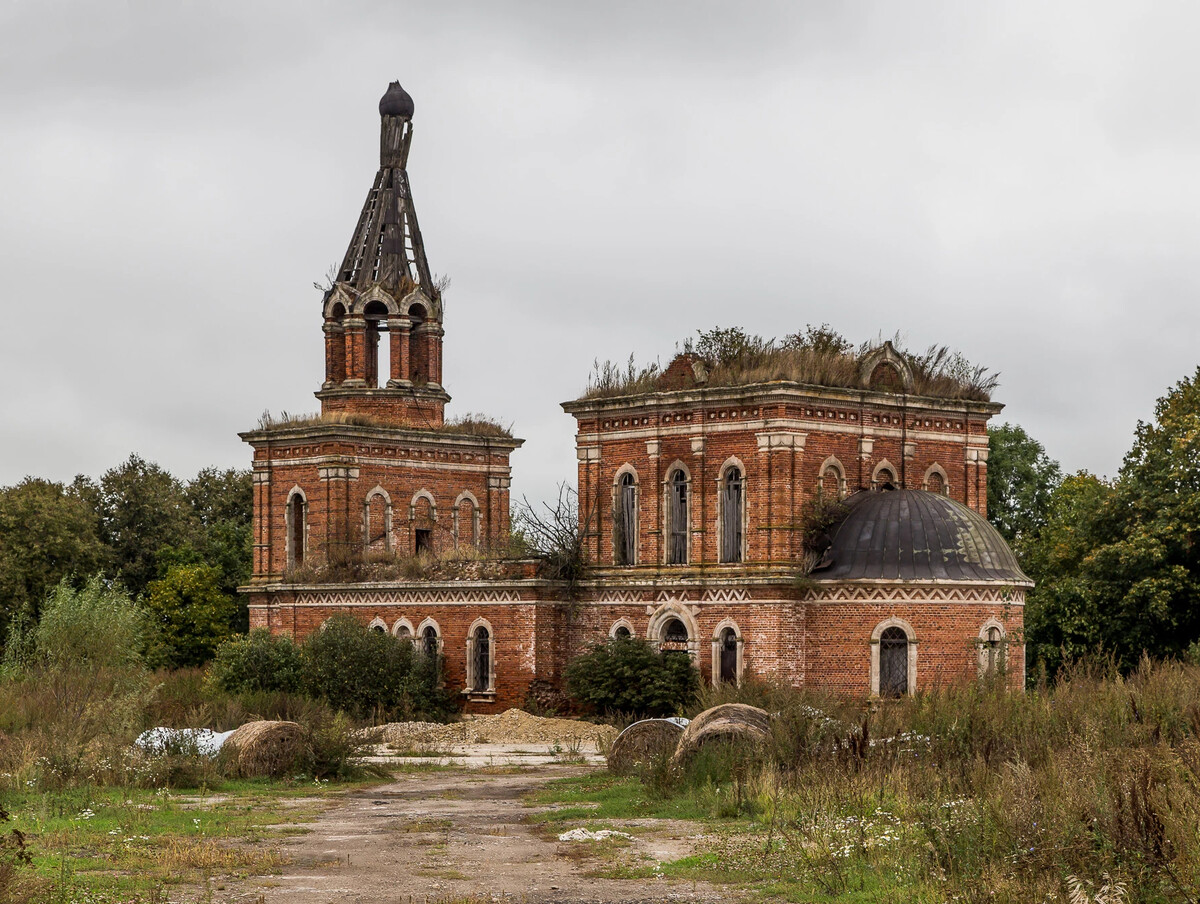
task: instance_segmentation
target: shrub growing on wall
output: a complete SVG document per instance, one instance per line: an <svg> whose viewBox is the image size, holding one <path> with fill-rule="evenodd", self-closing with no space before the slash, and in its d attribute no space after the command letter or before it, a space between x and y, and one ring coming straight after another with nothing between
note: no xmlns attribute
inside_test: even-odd
<svg viewBox="0 0 1200 904"><path fill-rule="evenodd" d="M609 639L569 662L566 672L568 691L575 701L596 711L655 717L669 716L680 712L694 700L700 688L699 674L688 654L675 651L659 651L652 643L633 637Z"/></svg>

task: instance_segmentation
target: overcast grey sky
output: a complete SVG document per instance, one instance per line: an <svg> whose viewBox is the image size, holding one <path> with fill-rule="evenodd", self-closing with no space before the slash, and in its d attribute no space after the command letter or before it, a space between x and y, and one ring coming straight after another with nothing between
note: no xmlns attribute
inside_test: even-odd
<svg viewBox="0 0 1200 904"><path fill-rule="evenodd" d="M583 389L594 358L669 360L678 341L700 328L733 324L770 336L826 321L855 341L901 330L914 348L944 342L1002 373L997 399L1068 468L1115 474L1139 417L1198 364L1200 7L1193 3L630 3L0 2L0 269L6 275L0 369L4 385L0 485L34 474L59 479L101 472L135 451L186 478L205 465L247 467L251 451L236 438L264 410L312 411L324 369L317 281L343 254L378 162L378 97L397 78L416 100L411 180L432 269L454 280L446 298L445 376L453 414L480 410L510 423L527 444L514 455L514 493L540 497L574 474L573 422L557 405Z"/></svg>

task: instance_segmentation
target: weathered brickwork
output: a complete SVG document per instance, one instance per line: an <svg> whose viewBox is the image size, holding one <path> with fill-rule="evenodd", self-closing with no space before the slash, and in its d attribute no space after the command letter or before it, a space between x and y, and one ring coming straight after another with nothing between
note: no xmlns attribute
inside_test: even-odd
<svg viewBox="0 0 1200 904"><path fill-rule="evenodd" d="M429 272L406 171L414 104L396 82L381 101L381 163L336 279L321 302L325 350L320 419L270 426L241 435L254 449L254 562L249 594L251 625L302 639L336 613L351 613L367 626L407 637L441 655L444 680L470 711L490 712L524 704L534 682L561 687L567 663L589 645L620 631L690 653L706 681L755 679L861 695L910 692L970 680L1001 663L1014 688L1023 685L1023 601L1028 582L1014 564L1004 580L948 581L935 562L919 580L823 579L807 540L813 503L863 491L919 490L912 503L979 540L986 532L987 421L1001 405L917 396L904 359L887 343L863 361L860 387L832 388L782 381L739 386L708 386L705 370L685 355L670 363L657 393L573 401L562 406L576 418L581 528L592 567L587 581L574 587L538 578L530 562L508 562L491 579L330 583L331 567L474 549L494 552L509 540L509 456L522 442L490 431L448 430L444 418L442 289Z"/></svg>

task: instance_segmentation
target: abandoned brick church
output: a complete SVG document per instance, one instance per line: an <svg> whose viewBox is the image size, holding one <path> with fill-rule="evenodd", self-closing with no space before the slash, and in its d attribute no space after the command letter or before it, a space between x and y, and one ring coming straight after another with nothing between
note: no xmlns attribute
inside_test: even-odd
<svg viewBox="0 0 1200 904"><path fill-rule="evenodd" d="M1002 406L925 379L889 342L855 358L851 377L831 385L781 361L781 373L723 373L694 356L681 355L651 384L593 392L562 406L577 422L578 494L589 565L585 579L572 586L544 577L534 561L503 559L509 536L510 455L523 443L485 421L446 421L442 366L444 304L427 260L407 174L414 104L395 82L381 99L380 165L335 281L323 299L325 367L320 416L265 422L241 437L253 447L254 563L248 593L252 625L302 638L337 612L351 612L373 628L413 638L421 650L442 657L446 685L461 690L468 711L488 712L522 704L532 687L556 687L571 656L590 643L625 632L690 653L707 682L738 681L750 676L865 695L895 695L996 671L1017 687L1024 681L1023 602L1030 582L986 517L987 422ZM814 545L813 511L837 513ZM391 563L380 578L368 568L372 562ZM458 562L458 568L425 568L435 561Z"/></svg>

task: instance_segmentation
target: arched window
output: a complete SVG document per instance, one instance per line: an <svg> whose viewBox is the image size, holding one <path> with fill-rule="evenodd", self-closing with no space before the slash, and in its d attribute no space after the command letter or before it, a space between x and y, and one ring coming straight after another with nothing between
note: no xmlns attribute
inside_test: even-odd
<svg viewBox="0 0 1200 904"><path fill-rule="evenodd" d="M948 483L946 475L942 468L939 465L935 464L929 467L924 476L924 487L927 491L942 494L948 494Z"/></svg>
<svg viewBox="0 0 1200 904"><path fill-rule="evenodd" d="M980 633L979 650L979 667L981 676L987 677L1004 674L1006 667L1006 638L1002 628L993 620L991 624L986 624Z"/></svg>
<svg viewBox="0 0 1200 904"><path fill-rule="evenodd" d="M468 666L467 685L469 691L473 693L486 693L494 691L493 655L490 629L486 622L478 620L468 636L467 662Z"/></svg>
<svg viewBox="0 0 1200 904"><path fill-rule="evenodd" d="M291 569L299 568L304 564L307 538L306 521L307 502L302 491L297 487L292 492L289 498L286 509L287 567Z"/></svg>
<svg viewBox="0 0 1200 904"><path fill-rule="evenodd" d="M671 565L688 564L689 516L689 483L687 473L681 468L677 468L668 476L667 487L668 500L667 511L667 564Z"/></svg>
<svg viewBox="0 0 1200 904"><path fill-rule="evenodd" d="M839 461L835 457L831 457L822 464L818 477L818 492L821 496L841 500L846 494L846 489L844 471Z"/></svg>
<svg viewBox="0 0 1200 904"><path fill-rule="evenodd" d="M660 637L660 648L664 650L688 652L689 636L687 627L681 619L673 617L666 620L662 625Z"/></svg>
<svg viewBox="0 0 1200 904"><path fill-rule="evenodd" d="M632 633L629 627L623 624L618 624L613 630L611 636L615 639L622 639L627 640L632 637Z"/></svg>
<svg viewBox="0 0 1200 904"><path fill-rule="evenodd" d="M409 309L408 314L411 325L410 338L410 368L411 380L418 385L428 382L430 377L429 368L428 343L426 331L422 329L427 316L424 306L420 304L413 304Z"/></svg>
<svg viewBox="0 0 1200 904"><path fill-rule="evenodd" d="M733 627L727 626L721 630L717 637L719 658L718 673L720 683L736 683L739 678L739 639Z"/></svg>
<svg viewBox="0 0 1200 904"><path fill-rule="evenodd" d="M614 518L613 537L615 563L619 565L637 565L638 513L637 484L635 475L629 471L624 471L617 480L613 514Z"/></svg>
<svg viewBox="0 0 1200 904"><path fill-rule="evenodd" d="M413 498L410 503L410 520L412 528L413 546L413 554L418 555L430 555L434 554L433 529L437 515L431 494L426 490L421 490Z"/></svg>
<svg viewBox="0 0 1200 904"><path fill-rule="evenodd" d="M385 552L391 550L391 527L392 515L390 498L382 488L377 486L368 496L364 508L364 545L368 552Z"/></svg>
<svg viewBox="0 0 1200 904"><path fill-rule="evenodd" d="M745 485L743 473L740 467L732 465L725 469L720 485L720 562L725 563L737 563L742 561L744 545Z"/></svg>
<svg viewBox="0 0 1200 904"><path fill-rule="evenodd" d="M461 548L467 546L478 549L479 543L479 505L473 494L468 491L463 491L455 502L453 528L456 547Z"/></svg>
<svg viewBox="0 0 1200 904"><path fill-rule="evenodd" d="M896 471L889 462L885 461L879 464L874 470L872 480L872 488L879 490L893 490L897 489Z"/></svg>
<svg viewBox="0 0 1200 904"><path fill-rule="evenodd" d="M901 627L893 626L883 630L879 640L879 695L883 697L896 697L906 694L909 689L909 637Z"/></svg>
<svg viewBox="0 0 1200 904"><path fill-rule="evenodd" d="M414 632L410 622L405 618L401 618L393 625L392 634L398 638L412 642L414 638Z"/></svg>
<svg viewBox="0 0 1200 904"><path fill-rule="evenodd" d="M439 653L440 641L440 636L438 628L433 622L426 622L420 629L420 646L421 652L426 656L431 657L437 657Z"/></svg>
<svg viewBox="0 0 1200 904"><path fill-rule="evenodd" d="M386 382L389 374L388 357L388 347L386 342L381 341L381 334L388 332L388 308L383 302L375 300L368 303L363 310L363 316L366 321L365 346L364 350L366 371L365 377L367 388L374 388Z"/></svg>

